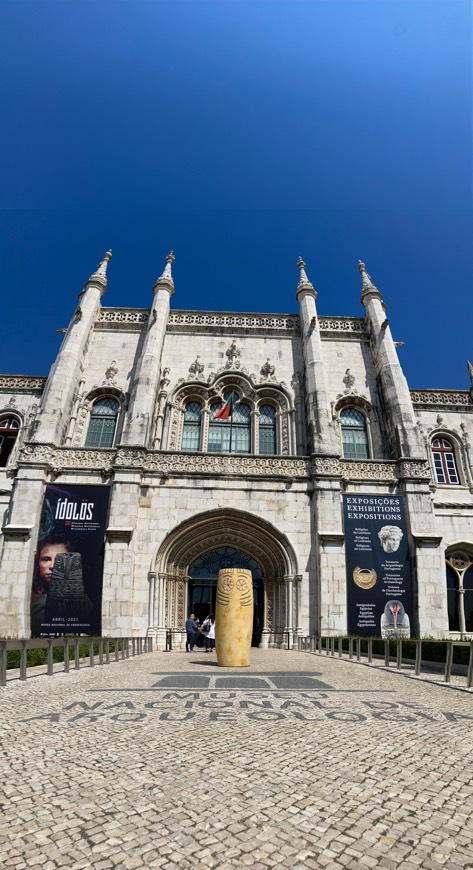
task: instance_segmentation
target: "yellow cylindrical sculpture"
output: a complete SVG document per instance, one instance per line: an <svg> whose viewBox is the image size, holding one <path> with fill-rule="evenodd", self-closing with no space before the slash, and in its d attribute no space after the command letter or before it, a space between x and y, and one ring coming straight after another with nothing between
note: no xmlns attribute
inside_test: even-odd
<svg viewBox="0 0 473 870"><path fill-rule="evenodd" d="M250 665L250 654L253 625L253 597L252 574L250 570L233 568L219 570L216 600L215 631L215 641L218 666L226 667L245 667Z"/></svg>

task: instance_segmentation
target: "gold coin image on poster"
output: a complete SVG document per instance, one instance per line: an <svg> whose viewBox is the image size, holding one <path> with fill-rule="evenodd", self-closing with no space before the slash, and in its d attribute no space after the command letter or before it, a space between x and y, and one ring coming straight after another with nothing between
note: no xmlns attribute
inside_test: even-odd
<svg viewBox="0 0 473 870"><path fill-rule="evenodd" d="M363 589L371 589L376 584L377 578L377 574L374 569L362 568L358 566L353 570L353 580L357 586Z"/></svg>

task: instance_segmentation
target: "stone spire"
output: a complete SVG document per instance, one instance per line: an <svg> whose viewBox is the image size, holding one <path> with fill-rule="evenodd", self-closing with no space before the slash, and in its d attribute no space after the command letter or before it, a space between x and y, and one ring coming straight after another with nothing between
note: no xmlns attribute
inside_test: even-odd
<svg viewBox="0 0 473 870"><path fill-rule="evenodd" d="M366 270L365 264L360 260L358 262L358 268L361 275L362 280L362 284L361 301L364 302L366 297L369 293L370 296L376 295L382 302L382 297L380 292L372 282L370 277Z"/></svg>
<svg viewBox="0 0 473 870"><path fill-rule="evenodd" d="M108 264L112 257L112 251L108 250L105 254L102 260L97 267L94 273L92 274L83 289L85 289L89 283L96 283L100 284L103 288L104 293L107 285L107 268Z"/></svg>
<svg viewBox="0 0 473 870"><path fill-rule="evenodd" d="M297 289L296 298L299 299L299 295L302 291L309 292L315 299L317 295L313 285L309 280L305 270L306 265L300 256L297 263L300 273L300 277Z"/></svg>
<svg viewBox="0 0 473 870"><path fill-rule="evenodd" d="M172 290L171 295L174 291L174 285L171 268L173 262L175 258L173 251L170 251L166 258L166 265L164 270L161 276L157 280L154 286L155 290L161 285L165 285Z"/></svg>
<svg viewBox="0 0 473 870"><path fill-rule="evenodd" d="M471 384L470 390L470 394L473 399L473 366L469 360L467 360L467 366L470 379L470 386Z"/></svg>

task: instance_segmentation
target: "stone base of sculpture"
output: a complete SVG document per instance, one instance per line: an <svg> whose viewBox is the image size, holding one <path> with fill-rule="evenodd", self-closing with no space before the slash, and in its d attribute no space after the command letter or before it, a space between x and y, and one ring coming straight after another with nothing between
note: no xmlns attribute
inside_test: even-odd
<svg viewBox="0 0 473 870"><path fill-rule="evenodd" d="M252 575L251 571L244 569L229 568L219 571L216 600L215 629L215 642L218 665L222 667L246 667L250 665L250 654L253 625L253 594Z"/></svg>

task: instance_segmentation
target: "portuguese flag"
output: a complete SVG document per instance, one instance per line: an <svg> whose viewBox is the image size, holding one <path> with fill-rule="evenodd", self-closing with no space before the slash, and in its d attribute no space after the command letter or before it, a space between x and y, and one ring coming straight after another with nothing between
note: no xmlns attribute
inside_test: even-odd
<svg viewBox="0 0 473 870"><path fill-rule="evenodd" d="M223 420L225 421L231 419L233 411L234 406L238 401L238 396L234 391L224 396L224 403L222 407L215 415L214 420Z"/></svg>

